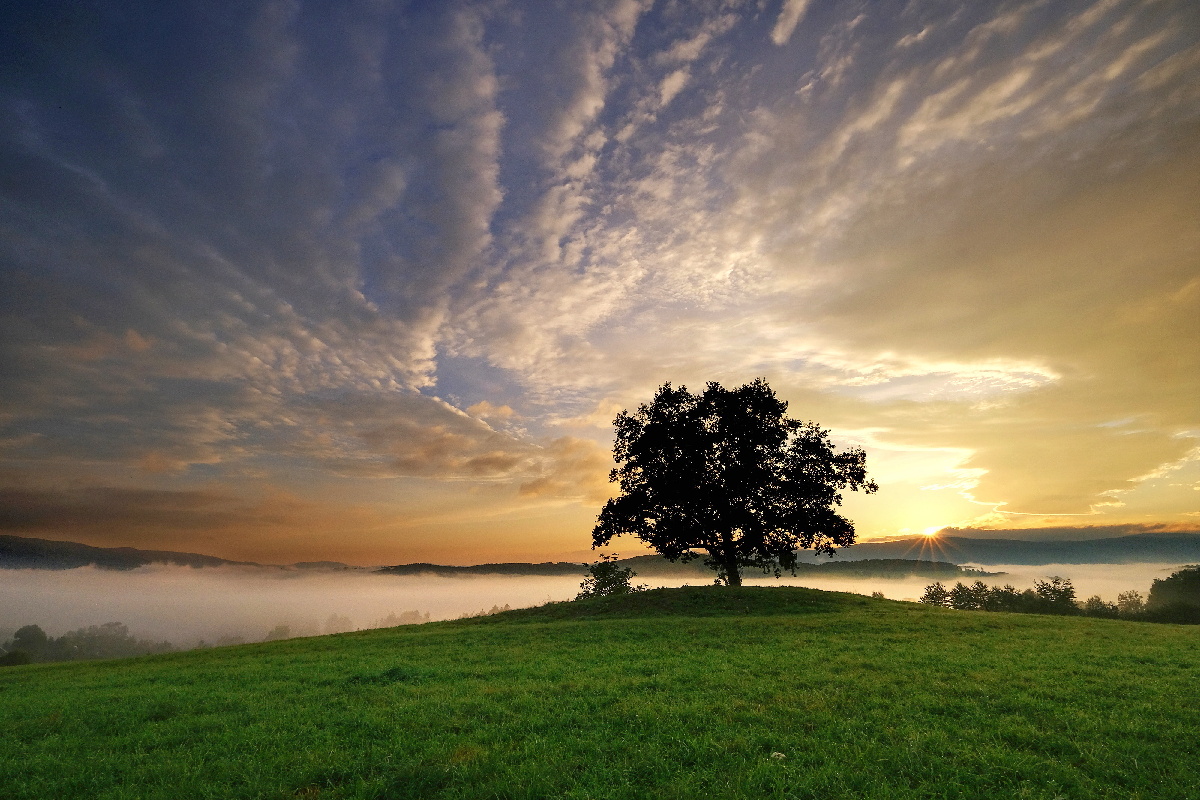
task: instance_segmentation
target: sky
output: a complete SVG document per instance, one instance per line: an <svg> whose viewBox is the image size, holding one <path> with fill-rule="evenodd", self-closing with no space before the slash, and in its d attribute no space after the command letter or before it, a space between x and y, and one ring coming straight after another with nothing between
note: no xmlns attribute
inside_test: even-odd
<svg viewBox="0 0 1200 800"><path fill-rule="evenodd" d="M835 0L540 2L227 2L6 4L0 40L0 533L118 546L181 550L272 563L325 559L364 564L589 559L590 529L608 496L614 415L651 399L657 386L768 381L798 418L820 423L840 447L863 447L879 493L845 498L863 540L956 529L1200 530L1200 6L1190 0L960 2Z"/></svg>

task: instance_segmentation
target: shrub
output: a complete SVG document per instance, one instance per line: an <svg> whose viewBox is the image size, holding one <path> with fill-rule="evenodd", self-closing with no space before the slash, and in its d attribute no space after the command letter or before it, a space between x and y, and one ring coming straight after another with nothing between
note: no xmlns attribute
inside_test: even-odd
<svg viewBox="0 0 1200 800"><path fill-rule="evenodd" d="M580 585L581 590L575 599L603 596L621 595L644 590L649 587L642 585L634 586L629 583L636 573L630 568L619 564L617 554L601 554L600 559L589 566L588 575Z"/></svg>
<svg viewBox="0 0 1200 800"><path fill-rule="evenodd" d="M0 666L15 666L28 664L32 662L32 658L27 652L20 650L11 650L0 655Z"/></svg>

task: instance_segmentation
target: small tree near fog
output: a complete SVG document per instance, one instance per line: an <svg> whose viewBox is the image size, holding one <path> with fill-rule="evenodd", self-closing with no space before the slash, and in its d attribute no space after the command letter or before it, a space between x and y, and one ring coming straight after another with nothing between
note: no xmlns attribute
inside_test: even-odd
<svg viewBox="0 0 1200 800"><path fill-rule="evenodd" d="M1070 580L1057 576L1053 576L1045 581L1035 581L1034 590L1039 600L1041 613L1060 614L1078 614L1080 610L1076 603L1076 592Z"/></svg>
<svg viewBox="0 0 1200 800"><path fill-rule="evenodd" d="M1145 602L1141 593L1135 590L1129 590L1118 594L1117 605L1120 615L1125 616L1136 616L1141 614L1145 609Z"/></svg>
<svg viewBox="0 0 1200 800"><path fill-rule="evenodd" d="M986 606L989 594L989 586L978 580L968 586L960 582L956 582L954 588L950 590L950 607L961 610L983 610Z"/></svg>
<svg viewBox="0 0 1200 800"><path fill-rule="evenodd" d="M926 604L949 607L950 603L950 591L939 581L935 581L934 583L926 587L924 593L919 602Z"/></svg>
<svg viewBox="0 0 1200 800"><path fill-rule="evenodd" d="M620 565L617 554L601 554L600 559L589 566L588 575L580 585L581 590L575 599L602 596L621 595L646 590L646 585L631 586L631 580L636 574L630 567Z"/></svg>
<svg viewBox="0 0 1200 800"><path fill-rule="evenodd" d="M1171 605L1200 607L1200 566L1188 565L1176 571L1166 578L1153 580L1146 603L1147 609L1156 609Z"/></svg>
<svg viewBox="0 0 1200 800"><path fill-rule="evenodd" d="M1082 608L1083 613L1087 616L1107 618L1117 618L1119 615L1119 608L1116 604L1105 601L1098 595L1093 595L1084 602Z"/></svg>

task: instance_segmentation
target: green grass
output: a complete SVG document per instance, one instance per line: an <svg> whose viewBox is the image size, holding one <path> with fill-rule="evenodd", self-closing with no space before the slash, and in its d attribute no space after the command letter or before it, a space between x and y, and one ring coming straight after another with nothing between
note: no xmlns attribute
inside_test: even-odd
<svg viewBox="0 0 1200 800"><path fill-rule="evenodd" d="M7 798L342 798L1171 798L1200 797L1196 734L1200 727L1200 628L1092 619L963 612L797 588L682 588L511 612L488 618L116 661L15 667L0 671L0 796Z"/></svg>

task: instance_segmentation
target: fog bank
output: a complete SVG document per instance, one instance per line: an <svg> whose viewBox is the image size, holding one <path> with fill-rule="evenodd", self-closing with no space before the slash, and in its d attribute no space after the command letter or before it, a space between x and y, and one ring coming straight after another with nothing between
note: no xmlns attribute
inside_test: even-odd
<svg viewBox="0 0 1200 800"><path fill-rule="evenodd" d="M336 630L375 627L389 616L417 611L435 620L451 619L506 605L517 608L570 599L578 592L581 578L573 576L470 576L456 577L379 575L362 571L320 572L230 568L199 568L153 565L125 572L86 567L68 570L0 570L0 631L10 631L25 624L38 624L52 637L83 627L115 621L125 623L136 637L170 641L183 648L232 636L258 642L279 625L287 625L293 635L325 633L336 615ZM1132 588L1146 594L1152 581L1179 569L1177 564L1070 565L981 567L987 571L1008 573L984 581L993 585L1012 584L1019 589L1030 588L1035 581L1055 574L1072 579L1080 600L1095 594L1114 602L1118 593ZM932 578L787 577L780 579L747 573L746 585L792 585L865 594L877 591L896 600L917 599ZM704 579L637 576L633 581L654 587L707 584Z"/></svg>

